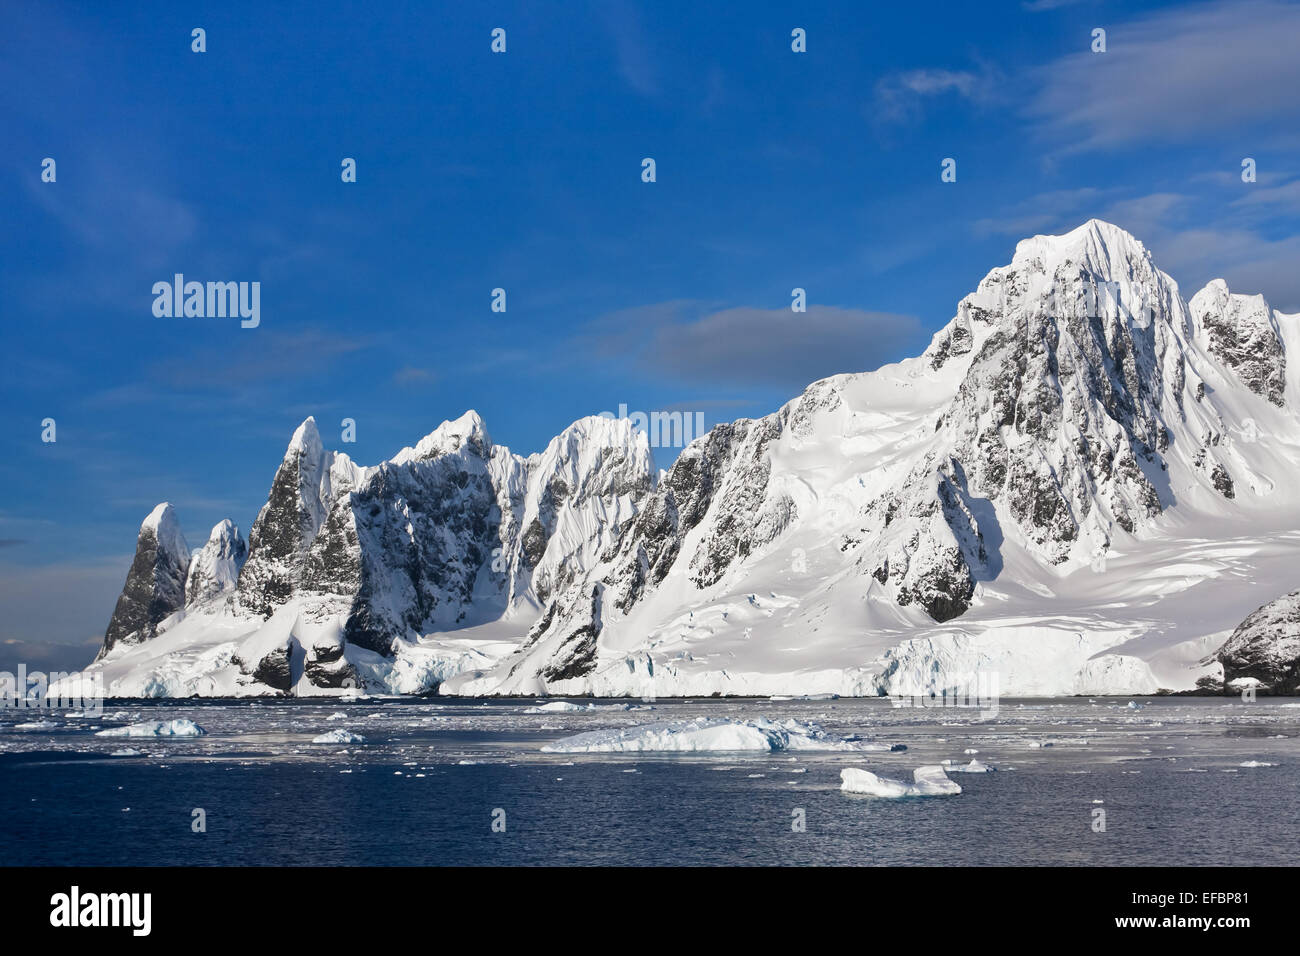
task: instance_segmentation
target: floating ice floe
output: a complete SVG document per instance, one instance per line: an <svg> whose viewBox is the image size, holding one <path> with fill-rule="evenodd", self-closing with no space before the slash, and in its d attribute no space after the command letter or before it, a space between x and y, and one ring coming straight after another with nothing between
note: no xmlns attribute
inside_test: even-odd
<svg viewBox="0 0 1300 956"><path fill-rule="evenodd" d="M365 737L341 728L337 728L313 738L313 744L361 744L365 742Z"/></svg>
<svg viewBox="0 0 1300 956"><path fill-rule="evenodd" d="M1248 760L1239 764L1240 767L1247 768L1258 768L1277 767L1276 763L1267 762L1252 760Z"/></svg>
<svg viewBox="0 0 1300 956"><path fill-rule="evenodd" d="M712 718L702 718L691 721L667 722L586 732L558 740L543 746L541 751L555 753L604 752L633 752L774 751L797 750L842 751L894 751L907 749L902 745L881 744L829 735L813 724L802 724L793 720L778 722L763 718L741 721Z"/></svg>
<svg viewBox="0 0 1300 956"><path fill-rule="evenodd" d="M205 735L206 731L191 720L182 718L168 721L149 721L132 724L124 727L110 728L96 732L96 736L113 737L196 737Z"/></svg>
<svg viewBox="0 0 1300 956"><path fill-rule="evenodd" d="M524 714L533 714L563 712L593 711L597 706L593 703L582 705L565 701L554 701L538 706L529 707L524 710Z"/></svg>
<svg viewBox="0 0 1300 956"><path fill-rule="evenodd" d="M44 730L53 729L58 726L55 722L47 720L40 720L16 724L13 729L20 730Z"/></svg>
<svg viewBox="0 0 1300 956"><path fill-rule="evenodd" d="M997 769L980 762L976 759L972 759L969 764L960 764L950 760L945 760L940 763L946 772L981 773L991 772Z"/></svg>
<svg viewBox="0 0 1300 956"><path fill-rule="evenodd" d="M524 710L524 714L532 714L570 712L584 712L600 710L607 711L626 711L647 709L655 709L651 706L635 706L631 704L621 703L599 705L594 703L584 705L563 701L553 701L539 706L529 707Z"/></svg>
<svg viewBox="0 0 1300 956"><path fill-rule="evenodd" d="M961 786L948 779L942 766L932 765L917 768L913 773L914 783L909 783L879 776L869 771L857 768L846 768L841 771L841 791L885 798L896 798L961 794Z"/></svg>

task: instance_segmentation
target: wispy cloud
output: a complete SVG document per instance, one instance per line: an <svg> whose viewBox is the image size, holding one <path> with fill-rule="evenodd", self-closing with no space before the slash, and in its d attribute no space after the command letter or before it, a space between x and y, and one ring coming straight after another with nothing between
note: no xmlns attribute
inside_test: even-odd
<svg viewBox="0 0 1300 956"><path fill-rule="evenodd" d="M222 342L180 358L170 358L157 363L150 370L150 379L169 388L226 390L250 384L304 377L326 369L338 359L367 348L370 343L354 336L312 329L296 331L260 330L252 334L233 328L233 342Z"/></svg>
<svg viewBox="0 0 1300 956"><path fill-rule="evenodd" d="M405 387L429 385L437 381L437 374L430 369L408 365L400 368L393 375L394 384Z"/></svg>
<svg viewBox="0 0 1300 956"><path fill-rule="evenodd" d="M912 316L812 304L804 314L782 309L740 307L709 311L696 302L668 302L615 313L591 325L579 339L591 354L600 359L627 357L647 372L695 383L702 381L752 387L797 387L832 374L870 369L896 359L925 340L920 321Z"/></svg>
<svg viewBox="0 0 1300 956"><path fill-rule="evenodd" d="M1274 215L1293 214L1300 211L1300 178L1277 186L1267 187L1256 184L1233 202L1233 206L1255 211L1265 215Z"/></svg>
<svg viewBox="0 0 1300 956"><path fill-rule="evenodd" d="M1057 9L1068 6L1073 6L1083 1L1081 0L1025 0L1021 3L1021 7L1028 12L1042 12Z"/></svg>
<svg viewBox="0 0 1300 956"><path fill-rule="evenodd" d="M627 0L608 0L595 6L612 40L619 74L637 93L648 96L657 93L660 87L659 70L637 6Z"/></svg>
<svg viewBox="0 0 1300 956"><path fill-rule="evenodd" d="M929 68L893 73L881 79L875 87L871 115L876 122L899 122L917 117L923 110L926 103L944 97L955 97L975 103L985 103L991 99L994 83L993 73L987 67L978 71Z"/></svg>
<svg viewBox="0 0 1300 956"><path fill-rule="evenodd" d="M1300 5L1269 0L1236 0L1169 9L1108 28L1107 53L1094 53L1087 48L1036 69L1028 79L1037 90L1025 112L1045 136L1060 142L1062 152L1114 147L1127 144L1184 143L1211 137L1228 146L1234 135L1258 125L1289 134L1300 119L1300 61L1293 43L1280 40L1300 36Z"/></svg>

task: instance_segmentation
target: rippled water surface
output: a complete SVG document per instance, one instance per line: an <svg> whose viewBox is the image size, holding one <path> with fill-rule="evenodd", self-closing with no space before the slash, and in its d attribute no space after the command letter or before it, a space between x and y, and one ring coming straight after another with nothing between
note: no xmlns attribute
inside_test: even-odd
<svg viewBox="0 0 1300 956"><path fill-rule="evenodd" d="M1294 701L1167 698L1129 700L1003 701L995 716L970 708L898 708L883 700L735 700L598 702L594 710L527 714L535 701L375 700L340 702L110 702L98 718L58 712L0 710L0 845L9 863L50 864L930 864L1293 864L1300 837L1300 704ZM628 753L543 753L541 747L581 732L699 719L768 720L818 726L832 742L902 744L906 750ZM841 792L840 769L854 766L907 781L917 766L974 759L997 769L990 773L952 773L964 792L951 796L886 800ZM132 738L98 736L99 731L142 721L190 719L207 731L202 737ZM336 728L364 737L364 744L312 743ZM192 832L196 808L204 811L207 832Z"/></svg>

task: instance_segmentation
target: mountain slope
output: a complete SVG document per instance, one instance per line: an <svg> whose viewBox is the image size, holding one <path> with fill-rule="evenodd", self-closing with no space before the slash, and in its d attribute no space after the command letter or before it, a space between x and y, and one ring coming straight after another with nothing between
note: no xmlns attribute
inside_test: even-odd
<svg viewBox="0 0 1300 956"><path fill-rule="evenodd" d="M1221 667L1211 656L1249 609L1284 590L1300 527L1300 494L1284 479L1300 463L1299 370L1288 361L1300 322L1216 281L1187 302L1137 239L1096 219L1063 236L1025 239L1008 265L991 271L921 356L874 371L826 378L768 417L720 425L691 444L658 481L645 439L626 422L584 418L529 459L494 446L472 412L372 469L323 450L311 419L296 433L253 530L235 600L199 602L170 631L104 663L111 686L172 692L331 692L361 686L407 692L659 694L834 692L852 694L929 692L975 672L995 674L1003 694L1130 693L1189 688Z"/></svg>
<svg viewBox="0 0 1300 956"><path fill-rule="evenodd" d="M162 503L144 520L138 533L135 557L109 623L99 658L119 646L139 644L155 636L159 624L184 606L186 581L190 560L190 554L171 503Z"/></svg>

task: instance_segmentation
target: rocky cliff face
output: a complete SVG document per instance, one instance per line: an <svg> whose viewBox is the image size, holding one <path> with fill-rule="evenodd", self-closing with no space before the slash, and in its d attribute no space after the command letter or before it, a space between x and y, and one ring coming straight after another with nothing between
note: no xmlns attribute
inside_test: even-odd
<svg viewBox="0 0 1300 956"><path fill-rule="evenodd" d="M363 479L364 471L356 467L345 454L324 451L314 418L309 417L295 432L272 482L267 502L258 514L250 533L248 558L239 575L238 599L250 611L266 616L288 600L301 585L303 568L308 552L335 500L354 488Z"/></svg>
<svg viewBox="0 0 1300 956"><path fill-rule="evenodd" d="M1289 696L1300 693L1300 591L1295 591L1261 607L1243 620L1215 656L1223 667L1223 683L1229 691L1240 690L1247 686L1255 686L1258 693Z"/></svg>
<svg viewBox="0 0 1300 956"><path fill-rule="evenodd" d="M1286 353L1274 312L1262 296L1233 294L1223 280L1215 279L1189 301L1190 313L1203 331L1209 351L1233 371L1247 388L1279 407L1285 405Z"/></svg>
<svg viewBox="0 0 1300 956"><path fill-rule="evenodd" d="M540 601L583 576L595 553L635 511L635 503L651 485L653 469L647 442L625 422L585 418L556 438L544 453L524 459L494 445L477 415L471 412L369 472L353 492L336 498L302 565L301 584L305 590L349 597L346 641L383 655L390 655L393 641L432 631L445 631L519 612L534 614Z"/></svg>
<svg viewBox="0 0 1300 956"><path fill-rule="evenodd" d="M139 531L135 556L110 621L99 658L120 645L135 645L154 638L158 624L185 606L185 584L190 561L190 553L170 502L157 506L143 522Z"/></svg>

